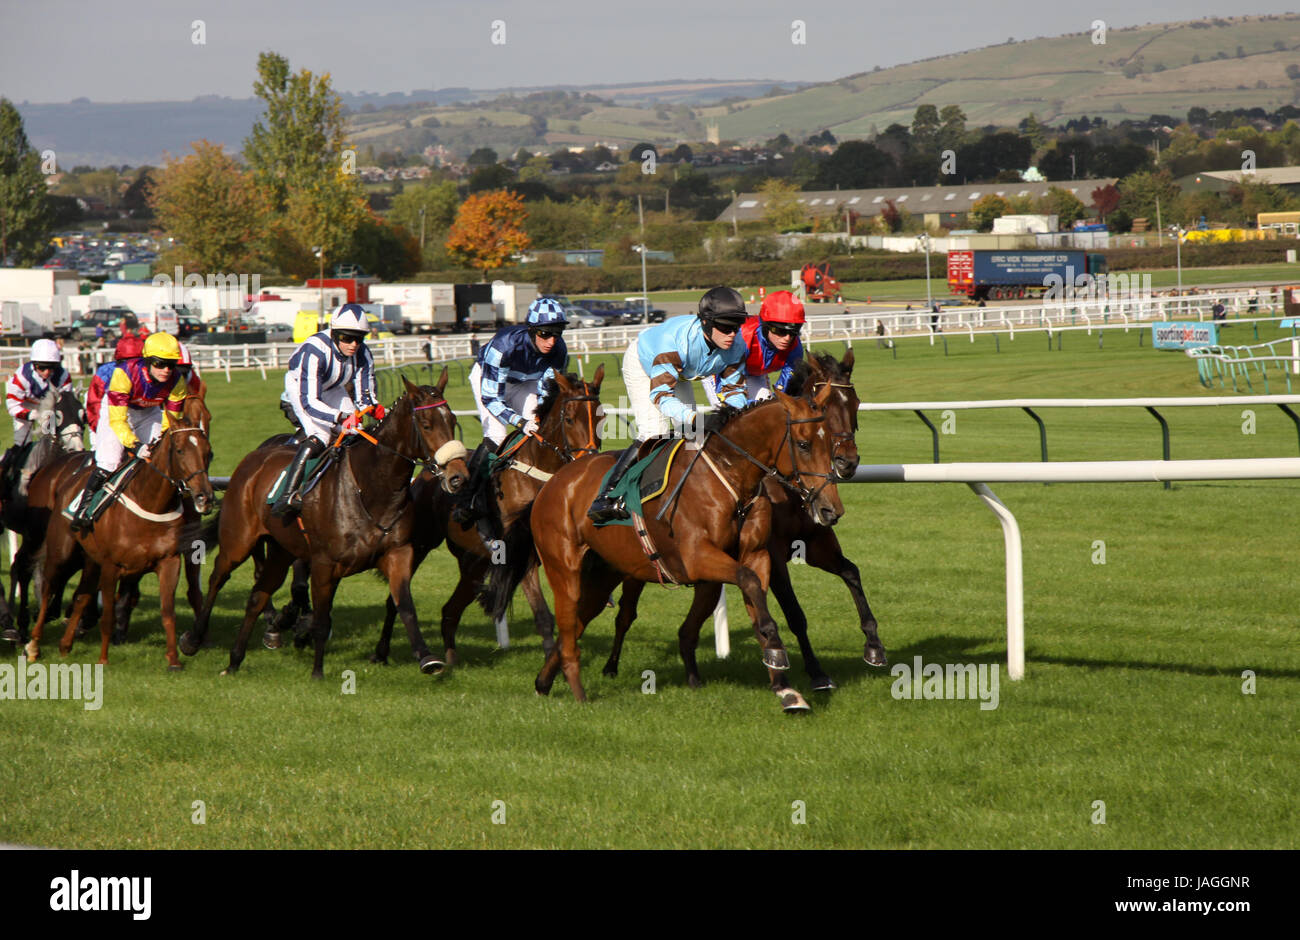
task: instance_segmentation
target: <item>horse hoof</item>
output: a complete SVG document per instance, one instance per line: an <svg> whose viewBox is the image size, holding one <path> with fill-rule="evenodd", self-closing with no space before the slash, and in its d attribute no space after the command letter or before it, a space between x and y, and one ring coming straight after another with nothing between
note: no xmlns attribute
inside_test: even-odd
<svg viewBox="0 0 1300 940"><path fill-rule="evenodd" d="M431 675L443 672L446 668L446 663L429 653L419 660L419 668L421 673L425 675Z"/></svg>
<svg viewBox="0 0 1300 940"><path fill-rule="evenodd" d="M178 642L178 646L180 650L184 655L191 656L195 655L199 649L199 645L195 640L191 633L187 631L180 638Z"/></svg>
<svg viewBox="0 0 1300 940"><path fill-rule="evenodd" d="M831 691L836 689L837 687L832 678L824 675L813 679L811 686L813 691Z"/></svg>
<svg viewBox="0 0 1300 940"><path fill-rule="evenodd" d="M690 688L695 689L701 689L706 683L697 675L692 674L687 676L687 683Z"/></svg>
<svg viewBox="0 0 1300 940"><path fill-rule="evenodd" d="M543 697L548 696L551 690L551 684L545 684L539 679L535 681L535 690L536 694Z"/></svg>
<svg viewBox="0 0 1300 940"><path fill-rule="evenodd" d="M369 662L372 664L388 666L388 661L387 657L381 657L378 653L370 655Z"/></svg>
<svg viewBox="0 0 1300 940"><path fill-rule="evenodd" d="M323 672L313 671L310 679L317 681L323 681L325 677L324 676Z"/></svg>
<svg viewBox="0 0 1300 940"><path fill-rule="evenodd" d="M617 667L612 667L607 665L602 671L603 675L610 678L616 678L618 674L618 670Z"/></svg>
<svg viewBox="0 0 1300 940"><path fill-rule="evenodd" d="M765 649L762 655L762 659L765 666L771 669L778 670L788 670L790 666L788 655L784 649Z"/></svg>
<svg viewBox="0 0 1300 940"><path fill-rule="evenodd" d="M227 677L234 676L237 670L228 666L227 668L222 670L219 674L220 676Z"/></svg>
<svg viewBox="0 0 1300 940"><path fill-rule="evenodd" d="M178 662L176 663L169 663L167 667L169 672L178 672L183 671L184 667L183 663Z"/></svg>
<svg viewBox="0 0 1300 940"><path fill-rule="evenodd" d="M300 650L307 648L311 643L312 641L311 633L305 634L296 634L293 641L294 648Z"/></svg>
<svg viewBox="0 0 1300 940"><path fill-rule="evenodd" d="M283 642L281 632L268 630L264 634L262 640L264 648L271 650L281 649Z"/></svg>
<svg viewBox="0 0 1300 940"><path fill-rule="evenodd" d="M35 646L34 641L29 641L24 650L28 663L36 662L40 655L39 647Z"/></svg>
<svg viewBox="0 0 1300 940"><path fill-rule="evenodd" d="M800 693L792 689L786 689L779 693L782 708L785 713L790 714L798 714L810 712L811 708L810 706Z"/></svg>
<svg viewBox="0 0 1300 940"><path fill-rule="evenodd" d="M885 651L883 647L867 645L864 649L864 662L874 667L884 667L887 663L887 659Z"/></svg>

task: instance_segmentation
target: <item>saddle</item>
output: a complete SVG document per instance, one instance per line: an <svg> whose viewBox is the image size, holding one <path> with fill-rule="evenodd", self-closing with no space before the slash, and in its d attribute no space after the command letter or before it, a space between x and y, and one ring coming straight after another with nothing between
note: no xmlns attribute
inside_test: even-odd
<svg viewBox="0 0 1300 940"><path fill-rule="evenodd" d="M643 515L643 505L661 496L667 490L667 481L673 461L686 442L681 438L657 438L639 444L639 459L626 472L609 496L621 497L632 518L612 521L603 525L633 525L636 518ZM603 492L613 468L601 479L601 492Z"/></svg>
<svg viewBox="0 0 1300 940"><path fill-rule="evenodd" d="M300 494L304 497L314 488L334 464L338 462L343 452L343 447L329 447L321 456L307 459L304 469L303 481L300 487ZM289 465L286 465L277 478L266 499L267 505L273 505L278 501L286 484Z"/></svg>
<svg viewBox="0 0 1300 940"><path fill-rule="evenodd" d="M139 457L134 457L118 468L92 497L89 520L92 527L107 509L125 490L143 462ZM75 518L85 493L84 488L62 511L62 515L69 520ZM83 466L93 461L93 453L87 452L87 458L83 460Z"/></svg>

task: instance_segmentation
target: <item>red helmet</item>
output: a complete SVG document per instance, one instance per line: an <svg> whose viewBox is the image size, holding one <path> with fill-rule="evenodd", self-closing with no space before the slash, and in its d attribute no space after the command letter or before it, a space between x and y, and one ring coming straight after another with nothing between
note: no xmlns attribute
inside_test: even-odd
<svg viewBox="0 0 1300 940"><path fill-rule="evenodd" d="M785 290L772 293L765 298L762 304L760 312L760 318L763 323L777 323L800 324L806 323L803 304L790 292Z"/></svg>
<svg viewBox="0 0 1300 940"><path fill-rule="evenodd" d="M118 340L115 347L114 356L116 360L122 360L142 357L143 340L133 335L127 335Z"/></svg>

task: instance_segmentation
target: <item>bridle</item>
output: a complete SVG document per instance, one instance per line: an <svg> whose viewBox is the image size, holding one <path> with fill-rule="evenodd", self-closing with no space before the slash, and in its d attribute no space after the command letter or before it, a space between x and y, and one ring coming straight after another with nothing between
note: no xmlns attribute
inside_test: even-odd
<svg viewBox="0 0 1300 940"><path fill-rule="evenodd" d="M792 468L791 474L785 475L776 466L763 463L744 448L718 431L710 432L700 450L702 455L710 437L724 442L743 457L762 470L765 475L792 493L804 503L811 503L838 477L834 472L820 473L800 469L796 457L792 431L795 424L818 423L825 421L825 414L820 414L805 418L793 418L788 411L784 413L786 424L782 442L777 448L787 447ZM822 479L822 483L814 490L805 486L802 481L805 476Z"/></svg>
<svg viewBox="0 0 1300 940"><path fill-rule="evenodd" d="M151 460L142 460L143 465L165 479L180 493L187 494L193 499L194 494L189 484L194 477L206 473L212 457L212 453L210 449L208 458L204 466L194 471L182 479L178 479L174 477L155 466ZM156 453L161 453L164 445L169 435L185 432L196 432L206 439L206 435L202 428L195 426L167 428L158 440Z"/></svg>
<svg viewBox="0 0 1300 940"><path fill-rule="evenodd" d="M856 408L852 413L852 430L843 432L831 432L832 440L832 464L841 447L854 444L857 419ZM856 393L855 387L850 383L835 382L829 379L811 382L812 397L815 397L817 388L824 387L847 389Z"/></svg>

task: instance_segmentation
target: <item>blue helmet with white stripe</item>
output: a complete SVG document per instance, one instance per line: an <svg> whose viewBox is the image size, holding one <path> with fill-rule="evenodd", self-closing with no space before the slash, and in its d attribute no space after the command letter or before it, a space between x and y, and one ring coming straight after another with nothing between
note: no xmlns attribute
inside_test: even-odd
<svg viewBox="0 0 1300 940"><path fill-rule="evenodd" d="M531 329L551 327L556 328L563 328L568 322L562 305L556 300L549 298L538 298L529 306L526 322Z"/></svg>

